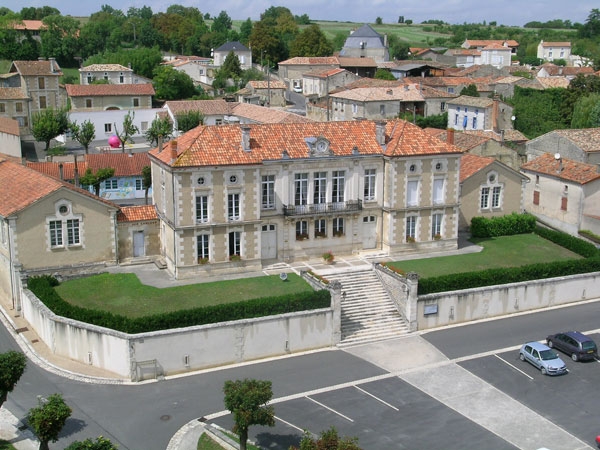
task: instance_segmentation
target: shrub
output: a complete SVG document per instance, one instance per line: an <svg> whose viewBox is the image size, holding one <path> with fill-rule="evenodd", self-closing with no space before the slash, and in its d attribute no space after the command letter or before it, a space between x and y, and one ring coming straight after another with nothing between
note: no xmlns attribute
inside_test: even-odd
<svg viewBox="0 0 600 450"><path fill-rule="evenodd" d="M586 258L592 257L600 255L600 251L591 243L579 238L560 231L550 229L539 226L535 230L536 234L550 241Z"/></svg>
<svg viewBox="0 0 600 450"><path fill-rule="evenodd" d="M478 238L482 238L521 234L530 233L534 232L536 225L536 219L533 215L525 213L524 214L512 213L512 214L496 217L489 218L479 217L473 217L471 221L471 236Z"/></svg>

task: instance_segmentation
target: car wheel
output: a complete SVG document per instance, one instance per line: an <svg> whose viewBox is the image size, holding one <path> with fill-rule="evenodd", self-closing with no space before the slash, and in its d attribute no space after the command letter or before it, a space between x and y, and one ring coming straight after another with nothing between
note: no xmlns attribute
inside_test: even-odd
<svg viewBox="0 0 600 450"><path fill-rule="evenodd" d="M549 348L553 348L553 343L550 339L548 342L547 340L547 345Z"/></svg>
<svg viewBox="0 0 600 450"><path fill-rule="evenodd" d="M547 375L547 372L545 368L543 367L541 367L541 374L543 375Z"/></svg>
<svg viewBox="0 0 600 450"><path fill-rule="evenodd" d="M579 361L578 360L578 355L575 353L574 352L571 356L571 359L575 362Z"/></svg>
<svg viewBox="0 0 600 450"><path fill-rule="evenodd" d="M525 361L525 358L523 354L521 353L520 352L519 357L521 361Z"/></svg>

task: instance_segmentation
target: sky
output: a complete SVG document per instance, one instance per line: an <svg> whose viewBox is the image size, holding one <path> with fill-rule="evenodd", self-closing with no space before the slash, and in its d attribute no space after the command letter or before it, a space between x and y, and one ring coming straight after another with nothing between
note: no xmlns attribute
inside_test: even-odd
<svg viewBox="0 0 600 450"><path fill-rule="evenodd" d="M150 6L154 13L163 12L171 4L196 7L204 14L216 16L223 10L234 20L259 19L261 13L272 6L285 6L295 15L307 14L312 20L346 21L364 23L374 23L377 17L381 17L384 23L397 23L399 15L418 23L431 19L440 20L451 24L478 23L496 21L498 25L520 26L532 21L545 22L556 19L569 20L573 23L584 23L592 9L599 8L598 0L498 0L440 0L429 3L421 0L364 0L360 1L348 0L304 0L300 1L282 0L276 3L266 0L221 0L217 2L201 2L189 0L170 1L158 0L37 0L3 0L1 4L15 12L19 11L24 7L52 6L58 9L62 15L87 16L100 10L102 5L107 4L126 13L130 7Z"/></svg>

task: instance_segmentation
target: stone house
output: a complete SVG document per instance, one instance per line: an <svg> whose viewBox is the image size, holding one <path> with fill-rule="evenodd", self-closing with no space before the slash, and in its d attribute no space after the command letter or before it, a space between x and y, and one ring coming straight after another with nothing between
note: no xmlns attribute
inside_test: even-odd
<svg viewBox="0 0 600 450"><path fill-rule="evenodd" d="M235 41L236 42L228 42L213 50L214 64L217 68L223 65L227 56L232 51L238 59L242 70L246 70L252 68L252 51L239 42Z"/></svg>
<svg viewBox="0 0 600 450"><path fill-rule="evenodd" d="M335 90L348 85L361 78L348 70L338 68L308 72L303 74L301 87L302 89L302 94L306 96L320 98L324 97L329 93Z"/></svg>
<svg viewBox="0 0 600 450"><path fill-rule="evenodd" d="M492 130L499 133L503 130L513 130L513 124L512 117L514 108L496 98L472 97L463 95L456 98L448 100L448 128L452 128L456 130Z"/></svg>
<svg viewBox="0 0 600 450"><path fill-rule="evenodd" d="M257 104L262 106L279 107L286 107L286 101L285 95L286 91L286 85L281 81L274 79L270 80L261 80L263 81L253 80L249 81L245 87L237 93L240 103L248 103Z"/></svg>
<svg viewBox="0 0 600 450"><path fill-rule="evenodd" d="M545 42L541 40L537 47L537 57L546 61L550 61L551 62L558 59L562 59L566 61L570 60L571 52L571 42Z"/></svg>
<svg viewBox="0 0 600 450"><path fill-rule="evenodd" d="M160 249L159 224L158 219L154 205L142 205L138 206L129 206L121 207L117 216L118 254L118 260L119 264L131 264L154 260L159 254Z"/></svg>
<svg viewBox="0 0 600 450"><path fill-rule="evenodd" d="M565 158L560 154L545 153L521 166L521 171L531 179L524 192L525 209L536 216L541 222L570 234L577 235L579 230L589 230L596 234L600 234L600 173L596 164L591 164Z"/></svg>
<svg viewBox="0 0 600 450"><path fill-rule="evenodd" d="M565 159L586 163L600 165L600 128L590 128L588 129L565 129L552 131L538 137L527 142L526 146L527 162L547 153L554 155L558 153Z"/></svg>
<svg viewBox="0 0 600 450"><path fill-rule="evenodd" d="M486 157L468 153L464 153L461 157L460 170L460 199L459 230L468 230L473 217L484 217L488 218L501 216L515 212L520 213L524 212L523 191L525 186L529 181L528 177L504 164L492 157Z"/></svg>
<svg viewBox="0 0 600 450"><path fill-rule="evenodd" d="M459 149L431 137L414 125L401 120L378 122L364 121L206 126L195 128L165 146L150 151L155 202L160 223L161 254L167 269L177 278L260 270L264 261L294 261L322 255L327 250L342 254L374 251L391 255L457 248Z"/></svg>
<svg viewBox="0 0 600 450"><path fill-rule="evenodd" d="M77 85L67 84L65 86L66 92L71 104L71 112L85 111L125 110L148 109L152 109L152 97L155 93L152 84L105 84Z"/></svg>
<svg viewBox="0 0 600 450"><path fill-rule="evenodd" d="M80 81L80 85L89 85L96 81L102 80L106 81L110 84L135 84L133 71L130 67L126 67L119 64L93 64L79 69Z"/></svg>
<svg viewBox="0 0 600 450"><path fill-rule="evenodd" d="M344 44L340 52L340 57L363 58L371 58L376 62L384 62L390 60L387 39L387 35L382 35L377 32L368 24L365 24L356 30L352 31L346 39Z"/></svg>
<svg viewBox="0 0 600 450"><path fill-rule="evenodd" d="M278 63L278 74L280 79L285 82L290 89L291 87L301 85L305 73L322 72L340 68L340 63L338 57L332 56L327 57L295 57Z"/></svg>
<svg viewBox="0 0 600 450"><path fill-rule="evenodd" d="M3 117L0 117L0 154L12 156L18 158L22 157L19 123L15 120Z"/></svg>

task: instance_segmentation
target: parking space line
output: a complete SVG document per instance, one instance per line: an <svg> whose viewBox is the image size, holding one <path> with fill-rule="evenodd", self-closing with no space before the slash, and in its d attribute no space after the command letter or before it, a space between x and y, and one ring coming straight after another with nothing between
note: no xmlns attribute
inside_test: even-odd
<svg viewBox="0 0 600 450"><path fill-rule="evenodd" d="M530 376L521 370L519 369L514 365L505 360L496 354L494 354L495 357L499 359L503 362L522 374L531 380L534 380L534 378Z"/></svg>
<svg viewBox="0 0 600 450"><path fill-rule="evenodd" d="M354 422L354 420L329 407L307 396L304 398L306 398L311 401L332 412L342 417L351 422Z"/></svg>
<svg viewBox="0 0 600 450"><path fill-rule="evenodd" d="M291 423L284 420L277 416L274 416L275 419L303 433L306 431L296 426Z"/></svg>
<svg viewBox="0 0 600 450"><path fill-rule="evenodd" d="M357 386L354 386L356 389L370 396L376 400L393 409L397 411L400 409L383 400L370 393L363 389Z"/></svg>

